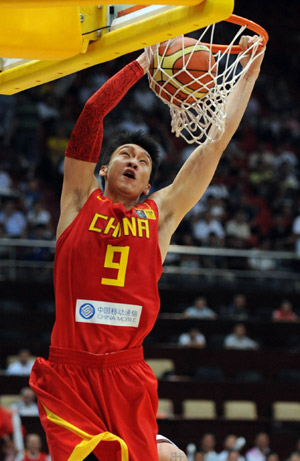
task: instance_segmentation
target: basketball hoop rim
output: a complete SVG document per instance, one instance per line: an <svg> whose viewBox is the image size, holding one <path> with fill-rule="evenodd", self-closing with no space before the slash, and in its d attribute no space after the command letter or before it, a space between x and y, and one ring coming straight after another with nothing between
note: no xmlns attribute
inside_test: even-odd
<svg viewBox="0 0 300 461"><path fill-rule="evenodd" d="M245 26L249 29L257 34L263 38L263 44L260 46L264 47L268 42L269 36L266 30L262 27L256 23L246 18L236 15L232 14L232 15L228 17L225 21L241 26ZM221 52L223 53L228 51L228 45L214 44L205 44L210 48L213 53ZM230 48L230 54L238 54L243 51L239 45L235 45Z"/></svg>

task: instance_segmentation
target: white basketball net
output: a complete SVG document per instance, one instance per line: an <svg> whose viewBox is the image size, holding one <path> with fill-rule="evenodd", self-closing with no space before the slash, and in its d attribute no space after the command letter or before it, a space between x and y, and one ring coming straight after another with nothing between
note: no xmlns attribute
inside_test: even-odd
<svg viewBox="0 0 300 461"><path fill-rule="evenodd" d="M145 48L147 58L148 68L155 57L155 68L152 76L148 69L148 77L150 87L161 100L170 107L171 123L172 132L177 136L181 136L190 144L195 143L202 144L206 141L216 142L220 137L224 130L226 115L226 103L228 96L242 75L246 72L253 61L258 57L260 53L256 54L258 47L262 45L262 37L258 37L247 51L236 54L231 54L232 46L238 45L240 38L247 26L240 26L229 45L222 51L213 54L216 63L210 62L211 66L205 76L209 74L210 88L202 83L203 75L197 78L186 69L193 53L197 46L205 44L208 48L212 47L216 27L220 23L207 26L201 34L184 64L183 69L191 76L191 82L178 88L173 95L165 87L174 80L174 86L178 87L178 80L175 84L176 77L182 69L170 75L163 68L164 57L173 39L167 40L164 52L161 57L157 52L161 44ZM197 90L193 91L187 87L196 82L208 92L200 99L196 97ZM246 54L251 56L245 68L239 63ZM178 98L181 91L188 93L189 103ZM162 85L157 85L157 79L165 81ZM183 35L182 40L182 48L184 48ZM214 85L210 84L213 79Z"/></svg>

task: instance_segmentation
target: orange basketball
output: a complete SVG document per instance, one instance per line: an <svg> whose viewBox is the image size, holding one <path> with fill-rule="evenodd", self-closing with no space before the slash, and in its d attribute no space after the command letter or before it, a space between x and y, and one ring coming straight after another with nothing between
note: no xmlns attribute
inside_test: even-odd
<svg viewBox="0 0 300 461"><path fill-rule="evenodd" d="M213 77L216 73L215 59L207 46L197 42L195 39L186 37L179 37L170 42L169 45L163 44L159 47L158 52L154 54L150 62L149 71L152 77L151 88L163 99L167 102L171 102L180 106L182 102L192 103L197 99L203 98L214 85L214 81Z"/></svg>

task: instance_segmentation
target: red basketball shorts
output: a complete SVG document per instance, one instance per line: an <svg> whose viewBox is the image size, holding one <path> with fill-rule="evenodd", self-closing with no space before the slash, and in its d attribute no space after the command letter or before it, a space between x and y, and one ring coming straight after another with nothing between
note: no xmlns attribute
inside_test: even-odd
<svg viewBox="0 0 300 461"><path fill-rule="evenodd" d="M158 401L157 394L157 381L151 369L144 361L142 347L109 354L99 355L78 351L50 347L49 361L39 357L35 362L30 378L30 384L38 398L41 421L46 433L50 454L53 461L80 461L93 452L100 461L158 461L156 440L157 428L156 417Z"/></svg>

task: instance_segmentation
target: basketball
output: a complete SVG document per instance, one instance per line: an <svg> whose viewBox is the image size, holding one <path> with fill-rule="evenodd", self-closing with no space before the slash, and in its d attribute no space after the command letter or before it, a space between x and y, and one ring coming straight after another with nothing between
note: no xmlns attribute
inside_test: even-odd
<svg viewBox="0 0 300 461"><path fill-rule="evenodd" d="M195 100L203 98L214 85L214 76L216 73L215 59L207 46L192 38L186 37L178 37L167 44L167 43L162 44L154 54L150 62L149 68L149 72L152 77L150 84L151 88L167 103L171 102L179 106L184 102L192 104Z"/></svg>

